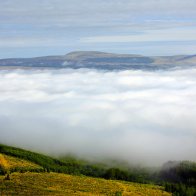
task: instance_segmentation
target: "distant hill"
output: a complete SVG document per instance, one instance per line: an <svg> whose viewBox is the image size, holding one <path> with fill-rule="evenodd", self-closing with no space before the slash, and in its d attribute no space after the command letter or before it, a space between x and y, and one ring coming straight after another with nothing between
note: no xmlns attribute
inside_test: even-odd
<svg viewBox="0 0 196 196"><path fill-rule="evenodd" d="M161 56L151 57L139 55L131 54L118 54L108 53L93 51L75 51L77 52L72 52L65 55L57 56L50 56L30 58L20 58L0 59L0 68L7 67L12 68L16 67L25 68L70 68L74 69L83 68L95 69L108 70L130 70L128 69L137 70L161 70L174 69L185 68L196 67L196 55L189 55L167 56Z"/></svg>

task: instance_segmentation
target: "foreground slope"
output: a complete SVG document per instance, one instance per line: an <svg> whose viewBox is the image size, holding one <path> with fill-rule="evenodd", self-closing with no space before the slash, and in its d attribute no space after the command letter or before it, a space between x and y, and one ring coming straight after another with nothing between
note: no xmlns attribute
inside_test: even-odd
<svg viewBox="0 0 196 196"><path fill-rule="evenodd" d="M146 168L138 168L132 167L125 169L120 169L120 167L111 167L101 164L95 164L85 161L68 157L64 157L59 160L48 156L18 148L13 147L0 144L0 184L1 182L0 191L0 195L6 195L22 193L23 194L28 193L32 195L46 195L50 194L57 195L61 195L71 193L82 194L84 191L92 195L93 193L109 195L119 194L123 193L123 195L169 195L164 190L171 192L175 195L195 196L196 194L195 184L196 180L196 163L188 161L181 161L179 162L171 161L163 165L163 167L158 170L153 170ZM166 188L153 185L146 185L148 184L160 184ZM91 181L96 185L95 188ZM89 177L83 177L85 176L91 176Z"/></svg>
<svg viewBox="0 0 196 196"><path fill-rule="evenodd" d="M83 164L77 161L72 160L72 161L67 160L61 161L57 159L41 154L22 149L4 145L0 144L0 153L4 155L11 156L23 160L29 161L37 165L41 166L41 168L34 169L29 171L37 171L41 172L46 171L51 171L60 173L75 174L81 174L89 176L98 177L103 175L105 171L104 169L96 166L87 164ZM24 169L18 166L17 171L24 171ZM3 174L2 169L0 164L0 175L2 172ZM13 167L11 171L15 171Z"/></svg>
<svg viewBox="0 0 196 196"><path fill-rule="evenodd" d="M0 145L0 195L137 195L158 195L156 196L163 195L167 196L171 194L165 192L163 187L159 186L113 180L107 180L99 178L88 177L81 174L84 174L94 176L101 171L92 166L82 165L73 161L69 161L63 162L53 158L40 154L13 147L2 145ZM73 175L65 174L67 172Z"/></svg>
<svg viewBox="0 0 196 196"><path fill-rule="evenodd" d="M11 174L11 180L4 180L4 176L0 176L0 195L120 195L147 196L145 195L153 196L157 196L161 195L166 196L172 195L164 191L162 187L157 186L153 185L146 185L142 184L119 181L101 179L82 176L76 176L64 174L52 173L32 173L28 172L26 173L15 173Z"/></svg>
<svg viewBox="0 0 196 196"><path fill-rule="evenodd" d="M11 156L10 156L3 154L0 153L0 167L2 167L6 170L11 171L18 171L16 170L25 171L31 171L39 169L41 169L39 170L43 169L41 166L32 162L15 157Z"/></svg>

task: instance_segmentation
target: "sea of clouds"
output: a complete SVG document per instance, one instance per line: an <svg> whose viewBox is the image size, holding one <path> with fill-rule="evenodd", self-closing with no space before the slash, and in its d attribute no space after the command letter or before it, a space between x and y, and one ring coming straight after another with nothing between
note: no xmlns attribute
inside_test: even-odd
<svg viewBox="0 0 196 196"><path fill-rule="evenodd" d="M151 165L158 165L169 160L189 160L196 161L196 69L169 71L146 72L142 71L131 71L110 72L82 69L80 70L63 69L59 70L0 70L0 143L18 146L50 154L60 154L73 153L83 157L94 158L98 158L102 157L123 159L135 163Z"/></svg>

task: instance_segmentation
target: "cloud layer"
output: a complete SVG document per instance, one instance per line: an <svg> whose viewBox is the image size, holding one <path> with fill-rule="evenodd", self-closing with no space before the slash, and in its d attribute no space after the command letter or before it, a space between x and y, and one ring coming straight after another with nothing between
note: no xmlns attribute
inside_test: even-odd
<svg viewBox="0 0 196 196"><path fill-rule="evenodd" d="M181 160L186 159L196 161L195 148L196 150L196 123L195 119L196 113L196 69L191 70L186 70L167 72L150 72L134 71L112 72L99 72L91 70L36 70L0 71L0 142L49 153L49 154L72 153L87 157L114 157L127 160L134 163L138 163L157 165L169 160Z"/></svg>
<svg viewBox="0 0 196 196"><path fill-rule="evenodd" d="M196 4L195 0L128 0L68 0L7 0L5 1L0 1L0 58L26 57L63 54L67 53L73 50L99 50L108 52L127 53L135 53L147 55L162 55L185 54L194 54L196 38L195 34L196 16ZM167 47L163 47L164 43ZM153 47L149 46L153 44Z"/></svg>
<svg viewBox="0 0 196 196"><path fill-rule="evenodd" d="M112 25L117 22L119 24L123 21L127 21L136 17L143 18L144 16L148 18L155 16L159 16L163 18L173 17L174 19L180 17L186 17L190 18L196 16L195 11L196 5L194 0L147 0L149 1L141 0L106 0L108 1L100 0L84 0L86 1L78 0L37 0L33 0L28 1L22 0L7 0L0 2L1 8L1 21L4 18L8 22L14 22L27 24L28 23L46 25L50 24L63 26L88 25L94 25L108 25L106 24Z"/></svg>

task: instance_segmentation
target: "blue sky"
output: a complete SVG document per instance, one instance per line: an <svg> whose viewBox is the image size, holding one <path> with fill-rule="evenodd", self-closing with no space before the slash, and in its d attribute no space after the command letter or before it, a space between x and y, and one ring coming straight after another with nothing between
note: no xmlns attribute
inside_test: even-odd
<svg viewBox="0 0 196 196"><path fill-rule="evenodd" d="M130 53L148 55L163 55L186 54L196 54L196 0L27 0L0 0L0 58L19 57L27 57L64 54L77 50L94 50L119 53Z"/></svg>

